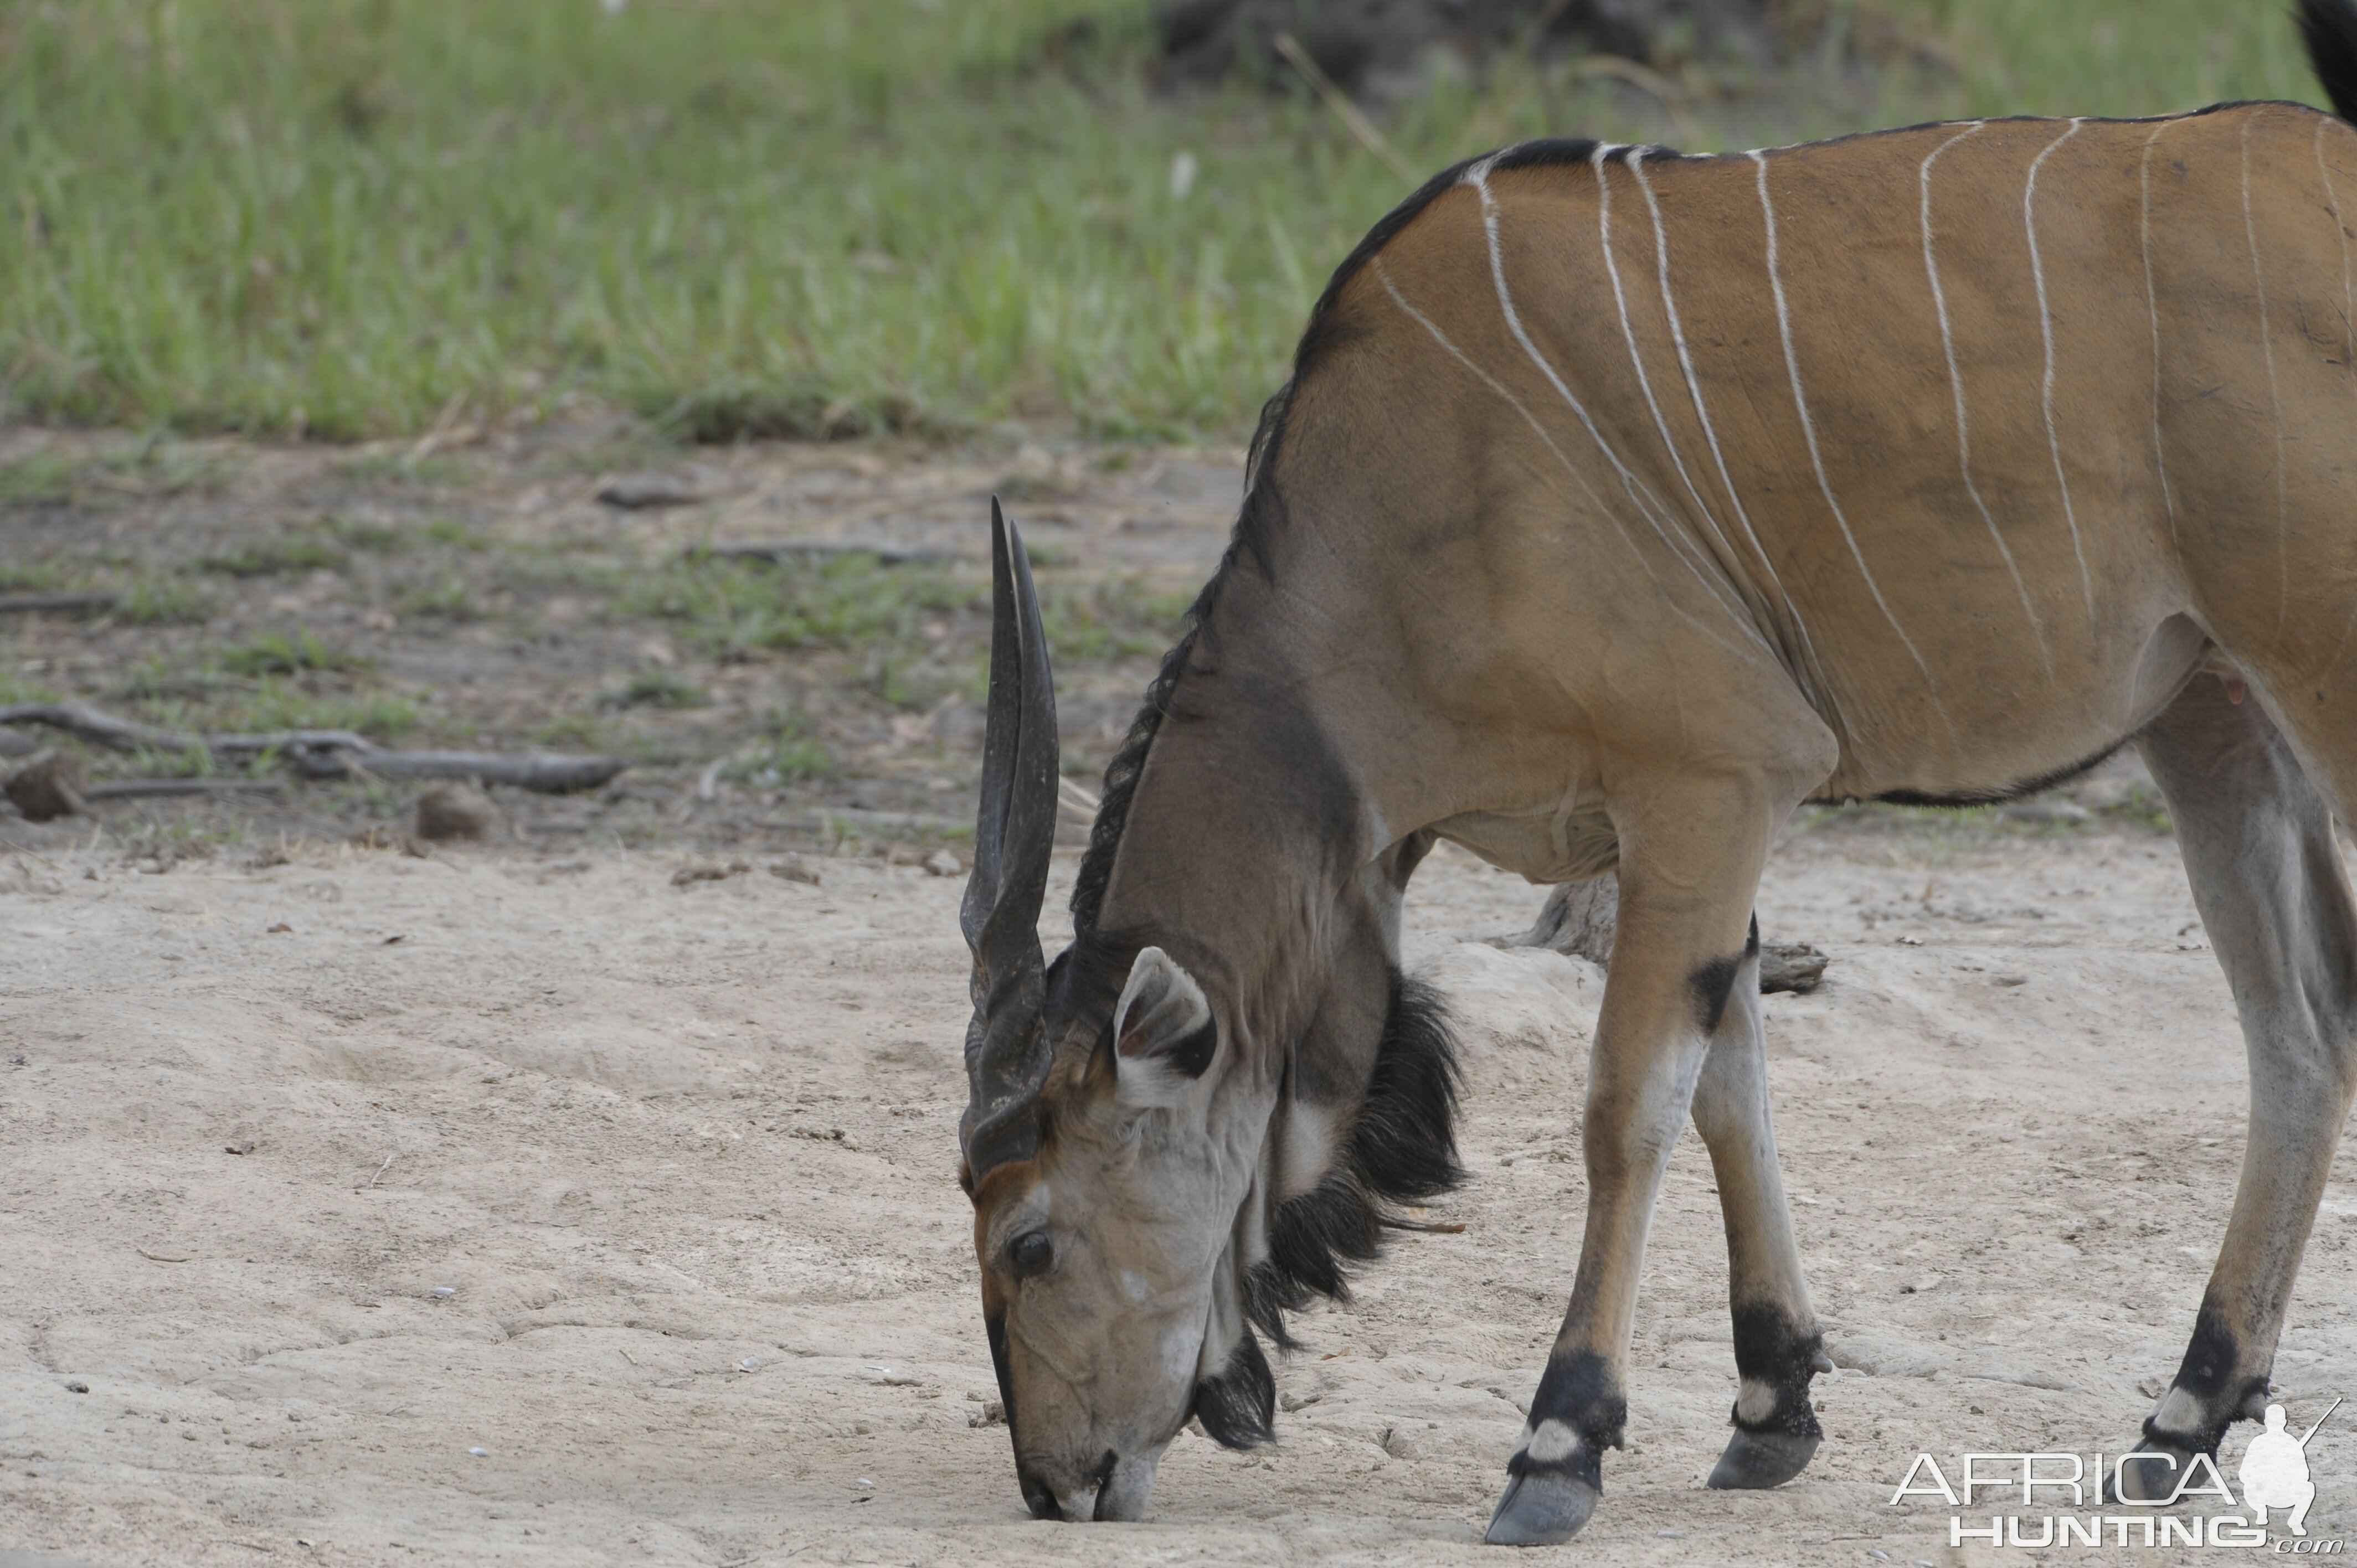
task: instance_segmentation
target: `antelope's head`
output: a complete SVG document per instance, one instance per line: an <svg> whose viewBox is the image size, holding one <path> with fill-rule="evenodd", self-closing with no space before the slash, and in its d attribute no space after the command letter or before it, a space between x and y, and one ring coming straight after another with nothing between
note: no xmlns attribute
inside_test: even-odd
<svg viewBox="0 0 2357 1568"><path fill-rule="evenodd" d="M974 962L966 1056L972 1098L961 1123L963 1187L973 1200L985 1323L1026 1503L1039 1519L1122 1520L1142 1518L1161 1455L1191 1417L1215 1440L1236 1448L1271 1440L1275 1382L1251 1324L1285 1344L1282 1314L1317 1293L1341 1294L1341 1267L1375 1252L1379 1200L1426 1197L1454 1184L1454 1064L1435 1009L1390 966L1381 909L1395 908L1399 859L1372 869L1376 897L1351 904L1364 925L1345 946L1357 962L1287 1051L1251 1050L1236 999L1249 983L1215 952L1176 931L1086 932L1049 966L1037 940L1057 813L1057 729L1048 660L1026 554L993 503L995 634L975 856L961 920Z"/></svg>

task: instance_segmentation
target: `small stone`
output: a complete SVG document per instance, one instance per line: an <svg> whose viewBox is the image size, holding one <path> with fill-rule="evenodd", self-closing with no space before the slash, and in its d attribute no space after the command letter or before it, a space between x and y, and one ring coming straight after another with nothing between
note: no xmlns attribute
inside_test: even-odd
<svg viewBox="0 0 2357 1568"><path fill-rule="evenodd" d="M433 1296L439 1298L454 1297L457 1293L456 1287L444 1285L433 1287L430 1293Z"/></svg>
<svg viewBox="0 0 2357 1568"><path fill-rule="evenodd" d="M75 1380L65 1384L66 1391L78 1394L88 1394L91 1387L85 1382Z"/></svg>
<svg viewBox="0 0 2357 1568"><path fill-rule="evenodd" d="M608 506L626 510L648 510L694 505L704 498L693 485L672 476L648 473L622 476L608 482L597 493L597 500Z"/></svg>
<svg viewBox="0 0 2357 1568"><path fill-rule="evenodd" d="M923 862L923 867L930 875L947 877L963 875L965 868L954 854L945 848L937 850Z"/></svg>
<svg viewBox="0 0 2357 1568"><path fill-rule="evenodd" d="M758 1357L748 1357L741 1359L737 1365L738 1370L748 1373L758 1370L762 1363Z"/></svg>
<svg viewBox="0 0 2357 1568"><path fill-rule="evenodd" d="M55 746L42 749L9 775L4 788L8 799L27 821L38 822L87 811L81 793L82 779L79 762L74 754Z"/></svg>
<svg viewBox="0 0 2357 1568"><path fill-rule="evenodd" d="M683 887L701 882L723 880L748 873L751 869L750 864L741 857L725 862L704 862L683 867L674 873L671 880L673 886Z"/></svg>
<svg viewBox="0 0 2357 1568"><path fill-rule="evenodd" d="M1760 988L1763 993L1806 993L1818 987L1829 961L1828 956L1806 942L1763 941L1760 956Z"/></svg>
<svg viewBox="0 0 2357 1568"><path fill-rule="evenodd" d="M1998 814L2006 820L2034 825L2079 825L2092 821L2092 813L2084 807L2066 801L2034 801L2007 805L1999 809Z"/></svg>
<svg viewBox="0 0 2357 1568"><path fill-rule="evenodd" d="M489 1457L489 1449L478 1446L468 1448L468 1452L471 1456L483 1457Z"/></svg>
<svg viewBox="0 0 2357 1568"><path fill-rule="evenodd" d="M497 822L497 810L481 789L463 781L437 785L423 792L415 806L415 830L419 837L431 841L485 838Z"/></svg>
<svg viewBox="0 0 2357 1568"><path fill-rule="evenodd" d="M769 865L770 874L782 879L815 886L822 885L819 872L800 855L789 855Z"/></svg>

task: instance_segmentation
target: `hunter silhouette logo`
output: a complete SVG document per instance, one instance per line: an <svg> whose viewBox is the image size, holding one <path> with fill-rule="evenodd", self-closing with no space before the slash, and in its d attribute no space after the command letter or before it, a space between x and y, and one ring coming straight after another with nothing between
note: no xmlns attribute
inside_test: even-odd
<svg viewBox="0 0 2357 1568"><path fill-rule="evenodd" d="M2237 1476L2244 1488L2245 1507L2255 1511L2254 1525L2265 1528L2269 1509L2279 1508L2290 1509L2286 1524L2294 1537L2306 1537L2304 1520L2317 1492L2309 1475L2306 1445L2342 1401L2338 1399L2302 1437L2293 1438L2286 1428L2286 1412L2281 1404L2269 1404L2265 1411L2265 1431L2253 1438L2241 1462Z"/></svg>

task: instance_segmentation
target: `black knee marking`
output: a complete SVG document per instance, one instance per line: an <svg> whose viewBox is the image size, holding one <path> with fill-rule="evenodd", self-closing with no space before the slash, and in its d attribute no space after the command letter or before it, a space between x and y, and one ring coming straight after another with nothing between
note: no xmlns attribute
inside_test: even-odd
<svg viewBox="0 0 2357 1568"><path fill-rule="evenodd" d="M1711 961L1698 967L1690 977L1689 983L1698 1021L1705 1035L1715 1033L1721 1023L1743 960L1739 957L1729 957Z"/></svg>
<svg viewBox="0 0 2357 1568"><path fill-rule="evenodd" d="M1732 1425L1753 1434L1775 1434L1798 1438L1822 1438L1823 1433L1810 1397L1811 1382L1823 1362L1823 1337L1815 1329L1803 1330L1781 1305L1761 1303L1737 1306L1733 1312L1733 1341L1738 1374L1745 1383L1763 1385L1774 1392L1773 1409L1747 1420L1741 1398L1731 1413Z"/></svg>
<svg viewBox="0 0 2357 1568"><path fill-rule="evenodd" d="M2242 1369L2242 1346L2218 1308L2204 1301L2173 1385L2202 1405L2200 1426L2161 1426L2156 1417L2145 1417L2143 1448L2158 1453L2218 1455L2218 1447L2228 1427L2267 1404L2266 1375L2247 1375Z"/></svg>
<svg viewBox="0 0 2357 1568"><path fill-rule="evenodd" d="M1600 1490L1600 1456L1604 1448L1624 1446L1627 1402L1614 1384L1605 1359L1595 1352L1584 1351L1550 1359L1529 1411L1530 1442L1509 1460L1509 1474L1517 1477L1537 1473L1560 1473ZM1566 1434L1577 1440L1562 1453Z"/></svg>
<svg viewBox="0 0 2357 1568"><path fill-rule="evenodd" d="M1721 1023L1744 961L1757 957L1760 950L1759 927L1755 912L1750 920L1746 946L1739 956L1712 960L1696 969L1690 977L1689 984L1698 1021L1705 1034L1715 1033Z"/></svg>
<svg viewBox="0 0 2357 1568"><path fill-rule="evenodd" d="M2206 1301L2199 1315L2173 1386L2199 1400L2203 1414L2201 1428L2192 1431L2160 1428L2151 1417L2142 1424L2147 1444L2159 1444L2190 1454L2209 1454L2214 1457L2225 1431L2248 1410L2264 1406L2268 1380L2265 1375L2242 1373L2241 1344L2221 1313Z"/></svg>

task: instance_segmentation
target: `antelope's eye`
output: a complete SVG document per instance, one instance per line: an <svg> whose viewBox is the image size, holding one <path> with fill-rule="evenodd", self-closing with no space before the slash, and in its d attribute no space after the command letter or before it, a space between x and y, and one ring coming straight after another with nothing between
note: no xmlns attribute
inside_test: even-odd
<svg viewBox="0 0 2357 1568"><path fill-rule="evenodd" d="M1035 1230L1017 1238L1009 1247L1009 1258L1017 1277L1030 1277L1045 1272L1053 1262L1053 1243L1046 1230Z"/></svg>

